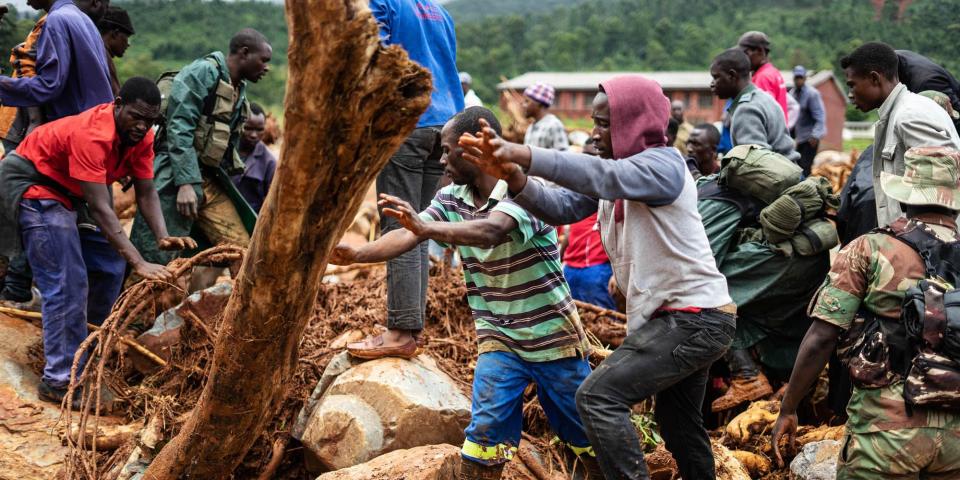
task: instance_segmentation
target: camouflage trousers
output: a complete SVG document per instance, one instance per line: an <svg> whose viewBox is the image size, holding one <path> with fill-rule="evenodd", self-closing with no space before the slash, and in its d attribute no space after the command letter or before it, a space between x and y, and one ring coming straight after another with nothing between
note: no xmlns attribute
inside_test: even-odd
<svg viewBox="0 0 960 480"><path fill-rule="evenodd" d="M869 480L928 479L935 480L960 479L960 431L948 428L918 427L865 433L848 433L845 438L839 461L837 480Z"/></svg>
<svg viewBox="0 0 960 480"><path fill-rule="evenodd" d="M250 237L236 209L228 195L212 180L204 178L201 192L197 192L199 205L197 219L192 219L182 216L177 210L176 199L177 187L159 192L161 209L169 236L189 236L195 224L200 232L213 244L230 243L246 247L249 243ZM130 239L146 260L153 263L166 264L175 258L179 252L159 251L154 235L139 212L135 219Z"/></svg>

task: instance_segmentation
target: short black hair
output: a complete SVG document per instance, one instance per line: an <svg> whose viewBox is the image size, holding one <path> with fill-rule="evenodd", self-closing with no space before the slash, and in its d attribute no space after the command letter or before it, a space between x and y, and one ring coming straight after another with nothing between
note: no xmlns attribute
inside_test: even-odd
<svg viewBox="0 0 960 480"><path fill-rule="evenodd" d="M694 129L699 129L704 131L706 135L708 141L710 142L715 146L719 143L720 139L720 133L718 129L712 124L708 123L702 123L695 126Z"/></svg>
<svg viewBox="0 0 960 480"><path fill-rule="evenodd" d="M678 121L672 117L669 117L666 132L668 136L676 136L679 130L680 125Z"/></svg>
<svg viewBox="0 0 960 480"><path fill-rule="evenodd" d="M129 78L122 86L119 92L119 96L123 104L127 105L131 105L138 100L141 100L148 105L157 106L161 105L161 95L159 90L154 81L148 78L139 76Z"/></svg>
<svg viewBox="0 0 960 480"><path fill-rule="evenodd" d="M269 45L267 38L262 34L256 30L251 28L244 28L235 34L231 39L229 45L229 53L234 54L238 53L244 47L251 51L259 51L262 45Z"/></svg>
<svg viewBox="0 0 960 480"><path fill-rule="evenodd" d="M733 70L737 72L740 77L749 77L751 70L751 63L750 59L743 51L738 48L730 48L721 53L714 58L713 62L723 71Z"/></svg>
<svg viewBox="0 0 960 480"><path fill-rule="evenodd" d="M458 137L465 133L475 133L481 130L480 119L483 118L498 135L502 135L502 129L499 121L492 111L484 107L478 106L474 106L466 109L453 117L451 126L454 134Z"/></svg>
<svg viewBox="0 0 960 480"><path fill-rule="evenodd" d="M841 67L845 69L849 68L859 75L866 75L875 70L889 80L895 80L898 76L899 59L894 49L890 46L882 42L868 42L859 47L849 54L841 59Z"/></svg>
<svg viewBox="0 0 960 480"><path fill-rule="evenodd" d="M249 104L251 115L265 115L265 111L264 110L259 104L254 102L250 102L250 106Z"/></svg>

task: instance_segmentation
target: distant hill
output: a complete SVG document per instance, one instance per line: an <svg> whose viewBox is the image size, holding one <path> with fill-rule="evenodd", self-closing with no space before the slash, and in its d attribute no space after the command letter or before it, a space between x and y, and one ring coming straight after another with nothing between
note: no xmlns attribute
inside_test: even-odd
<svg viewBox="0 0 960 480"><path fill-rule="evenodd" d="M839 69L839 59L866 41L881 40L899 48L915 50L945 64L948 69L960 74L960 58L956 54L954 38L960 30L960 0L915 0L905 10L902 20L897 21L899 2L887 2L878 20L872 2L863 0L689 0L670 2L658 0L594 0L580 7L570 0L568 5L533 13L457 21L458 66L473 75L476 90L485 101L492 102L496 99L495 87L501 75L511 77L530 71L705 70L714 56L735 44L740 34L750 30L761 30L770 35L772 46L771 57L774 64L784 70L801 63L811 69ZM500 11L513 3L539 7L543 2L476 1L456 0L449 5L452 12L461 7L466 13L484 9Z"/></svg>
<svg viewBox="0 0 960 480"><path fill-rule="evenodd" d="M501 75L511 77L530 71L695 70L707 68L713 56L734 44L741 32L761 29L771 35L773 63L784 70L798 63L813 69L839 69L839 58L864 42L878 40L923 53L960 74L960 57L956 53L956 38L960 28L960 0L913 0L897 21L899 2L887 1L878 21L873 0L452 0L446 3L457 24L459 69L472 73L477 91L490 104L496 99L495 86ZM137 32L125 57L116 61L122 79L136 74L154 78L165 70L177 69L212 50L226 50L230 36L247 25L262 31L274 46L273 72L249 90L251 98L276 111L281 108L286 79L287 32L281 0L262 1L236 0L112 0L116 4L128 9ZM4 72L9 73L6 51L24 38L34 21L10 15L0 23L0 57Z"/></svg>

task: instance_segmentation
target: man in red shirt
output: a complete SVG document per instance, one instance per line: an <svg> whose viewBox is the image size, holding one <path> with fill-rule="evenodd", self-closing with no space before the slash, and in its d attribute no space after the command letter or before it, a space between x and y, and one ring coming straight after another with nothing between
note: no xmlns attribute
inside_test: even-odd
<svg viewBox="0 0 960 480"><path fill-rule="evenodd" d="M738 41L738 47L751 59L752 81L756 87L772 96L780 106L784 114L784 119L788 120L787 92L784 80L780 72L769 60L769 49L770 43L766 34L758 31L750 31L743 34Z"/></svg>
<svg viewBox="0 0 960 480"><path fill-rule="evenodd" d="M40 126L0 163L0 254L14 254L24 249L42 297L43 343L46 363L38 393L41 399L60 403L65 395L75 352L87 335L87 323L100 324L107 316L120 292L127 262L138 275L151 280L172 281L172 273L163 266L146 262L124 234L112 205L110 184L124 177L132 177L138 204L163 249L180 249L194 247L192 239L168 237L153 182L153 125L159 116L160 94L152 80L137 76L124 84L116 100ZM79 395L71 404L78 404Z"/></svg>

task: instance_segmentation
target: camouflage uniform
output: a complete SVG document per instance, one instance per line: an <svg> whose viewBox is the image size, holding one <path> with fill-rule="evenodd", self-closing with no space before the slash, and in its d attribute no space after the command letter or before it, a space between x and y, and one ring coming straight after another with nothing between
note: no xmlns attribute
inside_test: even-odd
<svg viewBox="0 0 960 480"><path fill-rule="evenodd" d="M937 479L960 478L960 414L942 410L914 408L911 416L906 414L902 380L898 377L889 384L875 388L854 388L848 407L847 435L841 454L837 479L875 479L918 478L918 472L924 472L923 478ZM881 317L899 320L905 291L926 276L921 257L910 246L884 233L870 233L856 239L840 251L824 284L816 295L809 314L814 318L836 325L845 330L851 327L858 312L863 309ZM960 196L954 200L958 183L956 161L960 158L955 152L945 154L942 148L914 148L905 155L907 165L904 177L884 174L882 186L891 198L915 205L940 205L960 210ZM910 220L924 222L942 241L956 241L959 237L955 219L939 214L924 214ZM902 217L892 225L903 226L909 221ZM940 185L931 185L930 178Z"/></svg>
<svg viewBox="0 0 960 480"><path fill-rule="evenodd" d="M922 96L924 96L933 100L947 112L951 119L955 121L960 120L960 112L957 112L953 107L949 97L942 92L933 90L929 90L918 93Z"/></svg>

